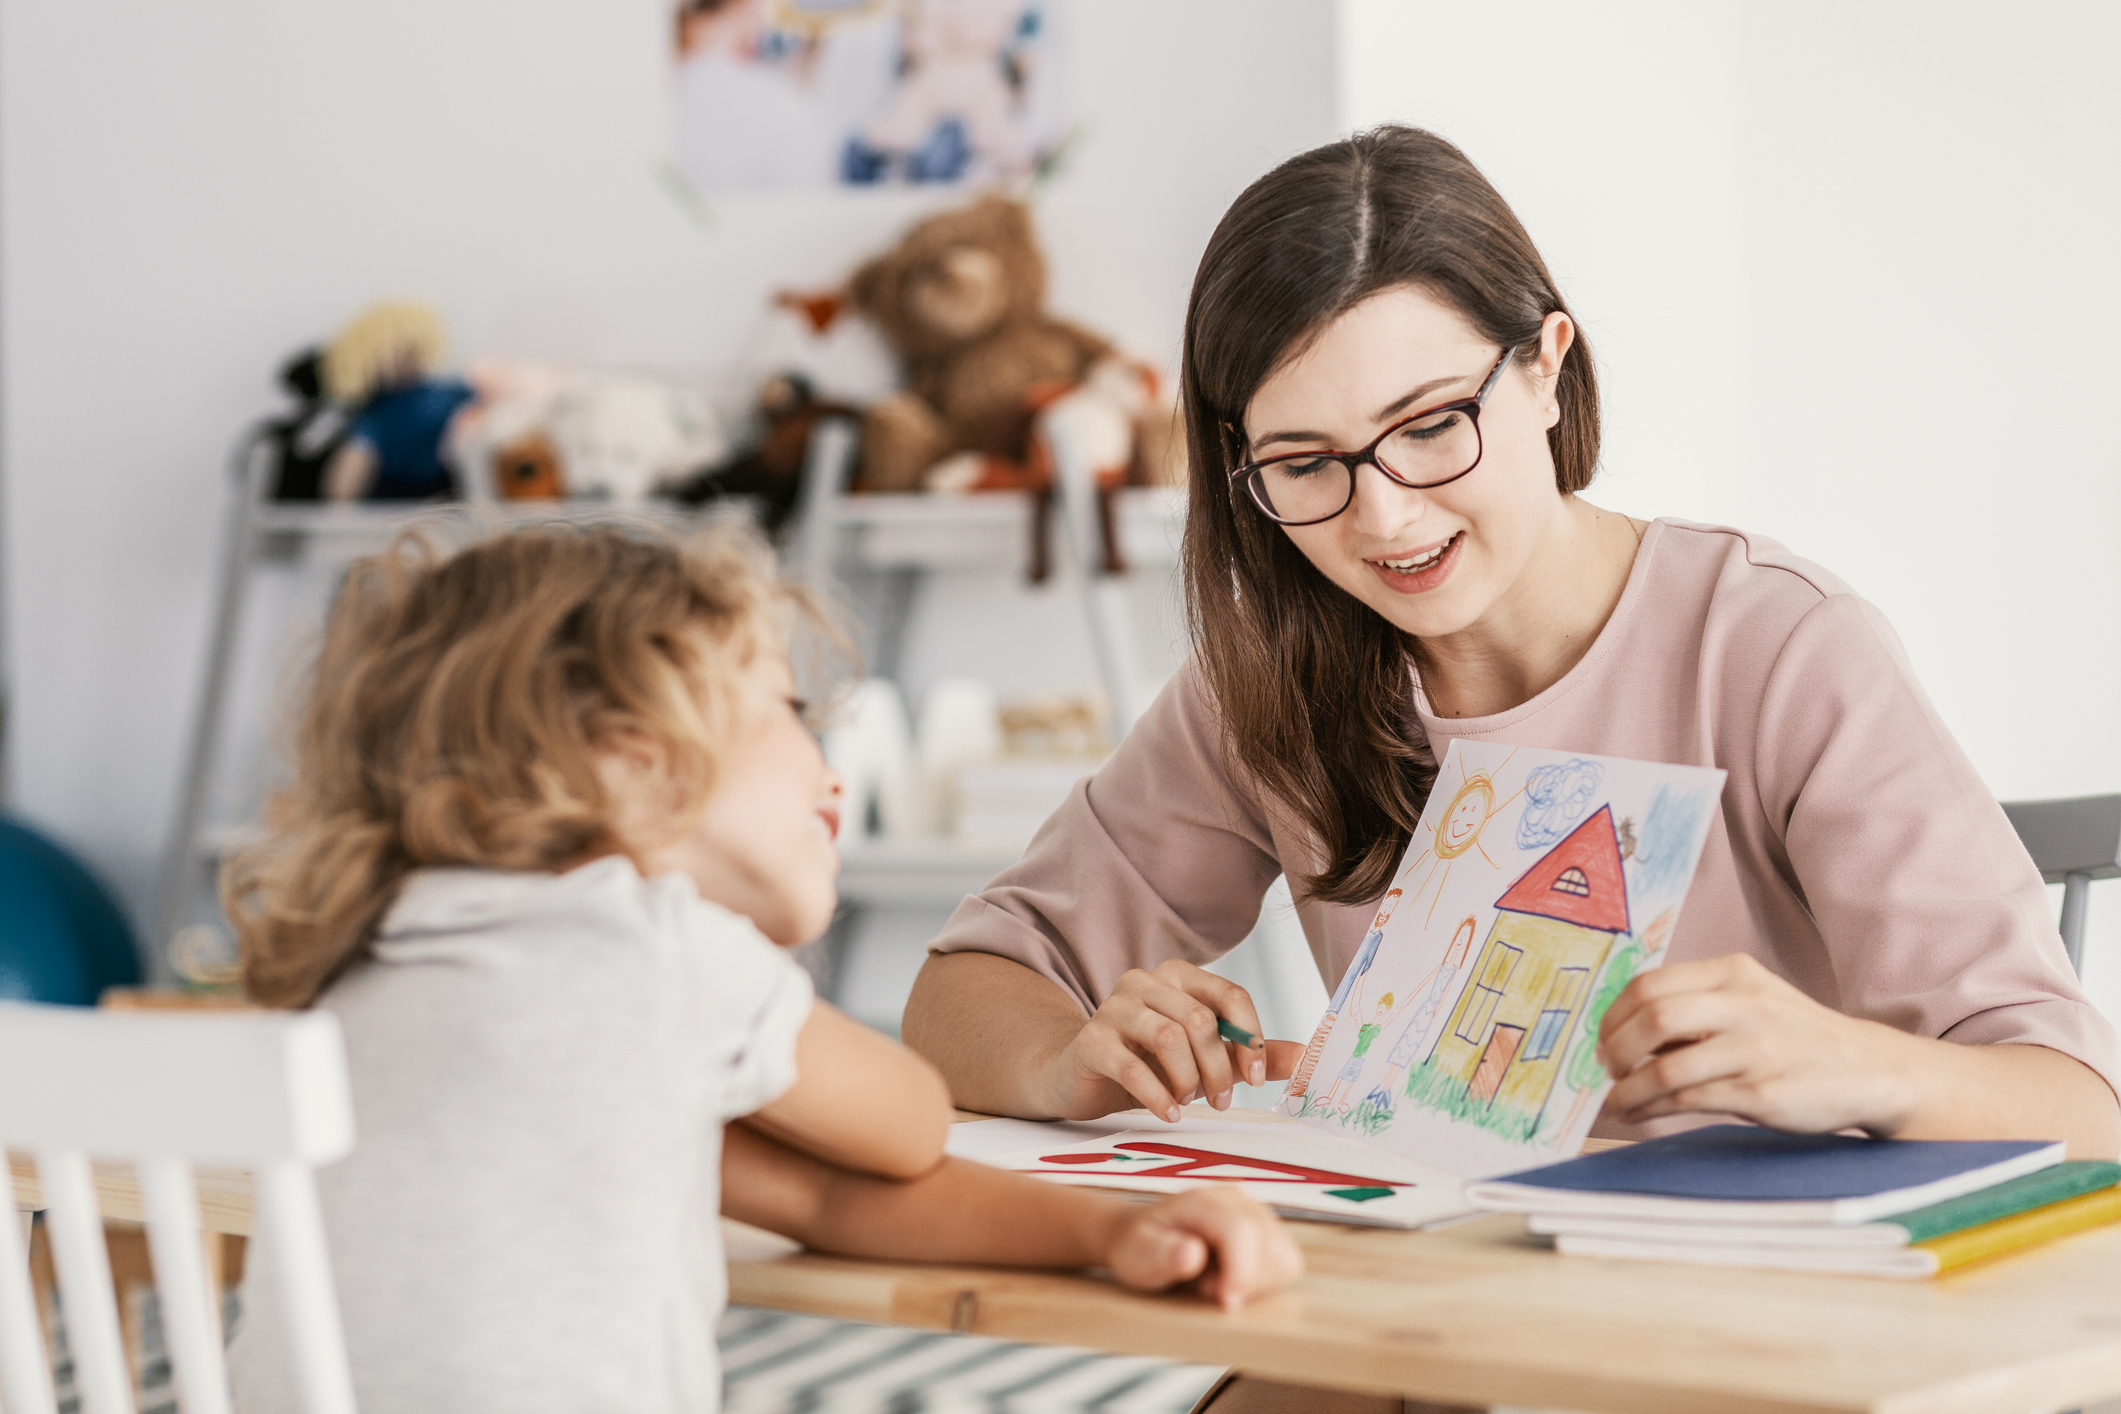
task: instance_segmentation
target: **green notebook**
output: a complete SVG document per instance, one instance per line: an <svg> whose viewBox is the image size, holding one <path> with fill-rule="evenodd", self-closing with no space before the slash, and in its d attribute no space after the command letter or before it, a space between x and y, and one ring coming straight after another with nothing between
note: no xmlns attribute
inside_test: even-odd
<svg viewBox="0 0 2121 1414"><path fill-rule="evenodd" d="M2121 1164L2101 1161L2070 1161L1963 1196L1901 1214L1876 1225L1904 1229L1907 1243L1920 1242L2084 1194L2121 1184Z"/></svg>

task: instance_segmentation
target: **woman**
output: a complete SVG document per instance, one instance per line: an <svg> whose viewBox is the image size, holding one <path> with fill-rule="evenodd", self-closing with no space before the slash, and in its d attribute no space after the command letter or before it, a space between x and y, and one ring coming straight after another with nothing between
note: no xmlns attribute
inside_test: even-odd
<svg viewBox="0 0 2121 1414"><path fill-rule="evenodd" d="M1617 1080L1596 1133L1640 1137L1663 1117L1713 1112L1803 1132L1859 1128L1883 1136L2060 1138L2075 1156L2112 1156L2121 1145L2121 1049L2068 968L2039 877L1997 805L1924 697L1882 616L1831 575L1762 538L1723 528L1635 520L1581 500L1598 457L1599 409L1590 352L1529 238L1499 196L1453 146L1418 130L1390 126L1293 158L1238 198L1204 252L1188 309L1183 387L1194 474L1183 558L1196 653L1105 766L1046 826L1023 860L962 906L933 945L904 1019L905 1038L940 1066L963 1106L1014 1115L1087 1117L1138 1104L1169 1118L1194 1094L1226 1107L1234 1084L1288 1075L1299 1047L1240 1050L1217 1039L1217 1017L1259 1030L1246 992L1200 968L1247 935L1271 879L1285 872L1321 974L1331 984L1350 966L1451 739L1464 738L1725 768L1729 778L1665 966L1630 983L1605 1014L1601 1058Z"/></svg>

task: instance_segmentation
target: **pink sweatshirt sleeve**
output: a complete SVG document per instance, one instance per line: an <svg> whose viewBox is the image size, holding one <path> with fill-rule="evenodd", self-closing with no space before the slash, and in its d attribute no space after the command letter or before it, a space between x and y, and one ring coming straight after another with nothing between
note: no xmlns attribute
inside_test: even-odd
<svg viewBox="0 0 2121 1414"><path fill-rule="evenodd" d="M1194 665L1187 663L1095 776L1077 784L1064 805L1039 831L1023 859L958 908L928 950L938 953L978 951L1010 958L1053 980L1090 1013L1125 971L1177 958L1201 964L1219 957L1245 939L1258 917L1264 894L1281 871L1265 815L1229 778L1217 726Z"/></svg>
<svg viewBox="0 0 2121 1414"><path fill-rule="evenodd" d="M1920 1035L1967 1043L2030 1043L2061 1051L2096 1069L2121 1092L2121 1062L2113 1031L2086 998L2066 959L2043 882L2001 809L1922 691L1898 639L1877 610L1854 594L1826 596L1791 631L1769 675L1761 705L1757 752L1759 801L1783 846L1789 882L1815 921L1831 962L1841 1010Z"/></svg>

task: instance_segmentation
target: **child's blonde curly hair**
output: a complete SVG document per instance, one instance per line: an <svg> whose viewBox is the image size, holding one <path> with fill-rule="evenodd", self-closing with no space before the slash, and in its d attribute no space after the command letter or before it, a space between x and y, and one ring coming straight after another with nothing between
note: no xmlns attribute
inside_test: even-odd
<svg viewBox="0 0 2121 1414"><path fill-rule="evenodd" d="M758 651L786 651L792 608L815 614L801 591L781 581L756 537L723 530L685 544L610 527L521 529L444 555L415 535L352 568L327 620L306 701L297 718L292 783L271 802L268 835L230 860L221 877L222 899L241 941L244 986L251 999L270 1006L305 1007L364 952L406 874L437 865L552 872L624 848L614 836L595 755L616 733L641 733L659 744L683 797L703 808L713 788L740 670Z"/></svg>

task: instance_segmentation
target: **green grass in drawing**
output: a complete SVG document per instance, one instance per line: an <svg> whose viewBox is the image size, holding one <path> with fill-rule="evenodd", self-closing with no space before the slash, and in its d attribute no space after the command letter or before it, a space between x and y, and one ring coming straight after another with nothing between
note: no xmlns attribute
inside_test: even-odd
<svg viewBox="0 0 2121 1414"><path fill-rule="evenodd" d="M1409 1073L1404 1090L1412 1104L1484 1128L1511 1142L1530 1143L1538 1136L1542 1115L1522 1108L1469 1095L1469 1082L1435 1064L1433 1059L1424 1062Z"/></svg>
<svg viewBox="0 0 2121 1414"><path fill-rule="evenodd" d="M1541 1116L1518 1107L1470 1097L1468 1082L1440 1068L1432 1060L1423 1062L1408 1074L1404 1088L1405 1098L1417 1107L1477 1125L1513 1142L1529 1143L1536 1139L1541 1127ZM1377 1103L1374 1098L1365 1098L1345 1113L1317 1105L1314 1097L1306 1095L1295 1117L1323 1117L1373 1139L1393 1122L1397 1108Z"/></svg>

